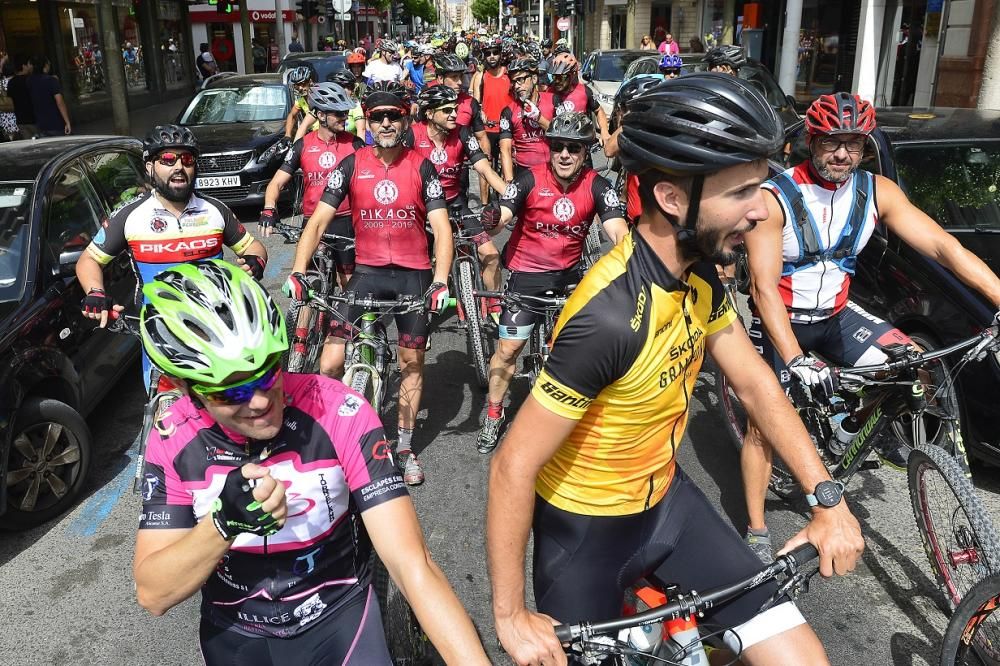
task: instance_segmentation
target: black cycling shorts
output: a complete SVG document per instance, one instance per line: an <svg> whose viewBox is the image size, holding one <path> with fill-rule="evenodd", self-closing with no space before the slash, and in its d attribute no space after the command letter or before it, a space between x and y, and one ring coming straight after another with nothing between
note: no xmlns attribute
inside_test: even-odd
<svg viewBox="0 0 1000 666"><path fill-rule="evenodd" d="M431 284L432 274L431 269L411 269L395 267L377 267L358 265L346 287L346 291L351 292L362 298L370 294L377 299L392 299L407 295L420 297L424 295ZM418 349L425 350L429 327L429 318L427 313L419 311L393 315L398 331L398 345L403 348ZM344 339L350 339L356 329L356 325L365 311L363 307L339 305L338 309L352 325L341 322L334 322L331 326L330 335Z"/></svg>
<svg viewBox="0 0 1000 666"><path fill-rule="evenodd" d="M510 271L502 290L528 296L565 295L568 287L579 282L580 273L577 267L561 271L527 272ZM541 321L542 315L520 309L515 309L505 303L501 312L498 331L500 338L511 340L528 340L535 324Z"/></svg>
<svg viewBox="0 0 1000 666"><path fill-rule="evenodd" d="M644 577L663 585L676 584L684 591L704 591L732 583L759 572L764 567L738 533L722 518L692 481L678 467L667 493L659 503L644 512L622 516L588 516L560 510L536 496L534 519L533 585L537 610L563 623L608 620L622 616L625 590ZM731 628L743 624L758 614L759 608L777 591L777 584L771 581L746 594L707 612L704 622Z"/></svg>
<svg viewBox="0 0 1000 666"><path fill-rule="evenodd" d="M355 268L355 250L352 244L346 247L340 241L332 245L333 252L337 267L338 272L345 274L352 274ZM328 226L327 233L354 239L355 234L352 220L350 216L337 216Z"/></svg>
<svg viewBox="0 0 1000 666"><path fill-rule="evenodd" d="M290 638L251 637L216 626L203 616L199 630L202 654L207 666L284 666L289 665L338 666L342 665L371 666L391 666L392 662L387 646L378 601L373 589L370 585L366 593L356 595L335 612L317 621L314 626Z"/></svg>
<svg viewBox="0 0 1000 666"><path fill-rule="evenodd" d="M831 363L845 367L883 363L887 358L881 348L894 343L911 344L910 339L902 332L883 320L870 314L849 300L847 305L834 315L821 321L805 323L791 322L791 328L803 353L815 352ZM772 367L778 377L783 389L787 390L792 383L791 373L765 332L760 317L754 309L748 333L756 349Z"/></svg>

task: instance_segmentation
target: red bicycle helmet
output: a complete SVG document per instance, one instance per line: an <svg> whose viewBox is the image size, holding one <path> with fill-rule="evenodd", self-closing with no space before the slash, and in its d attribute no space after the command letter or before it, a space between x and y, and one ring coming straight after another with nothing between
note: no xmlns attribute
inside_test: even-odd
<svg viewBox="0 0 1000 666"><path fill-rule="evenodd" d="M856 95L851 95L845 92L840 92L834 94L822 95L811 104L806 113L805 125L809 134L870 134L876 127L876 115L874 109L870 103Z"/></svg>
<svg viewBox="0 0 1000 666"><path fill-rule="evenodd" d="M347 56L347 65L359 64L363 65L366 64L366 58L364 54L357 52L353 52Z"/></svg>

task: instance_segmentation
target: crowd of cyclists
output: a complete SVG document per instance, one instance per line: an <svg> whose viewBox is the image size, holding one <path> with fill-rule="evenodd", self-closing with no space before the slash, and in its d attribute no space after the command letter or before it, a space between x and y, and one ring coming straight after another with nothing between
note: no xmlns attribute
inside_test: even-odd
<svg viewBox="0 0 1000 666"><path fill-rule="evenodd" d="M477 36L436 45L379 42L372 58L351 51L345 69L317 82L307 67L288 75L298 100L287 122L286 162L268 188L257 229L266 239L279 220L279 193L301 172L305 223L283 291L297 302L311 297L307 270L325 232L353 239L353 249L338 251L335 281L343 291L382 298L417 297L426 308L395 316L400 377L395 440L388 439L378 413L339 381L360 309L346 306L326 334L318 374L284 373L281 360L296 333L260 282L268 252L223 204L194 190L198 143L184 127L159 126L146 139L144 157L152 189L113 214L78 265L86 315L104 324L123 309L103 292L102 268L127 251L139 269L144 369L154 363L177 398L150 432L134 568L139 603L157 615L202 590L201 647L207 663L390 663L370 574L373 548L411 605L424 631L447 663L488 663L476 629L427 549L408 490L426 478L413 447L432 314L448 307L455 232L475 239L486 289L570 296L552 336L549 360L522 405L504 407L517 358L537 322L531 313L493 301L488 304L497 341L479 433L469 445L492 457L485 533L496 635L516 664L566 664L567 657L552 624L619 617L625 589L644 575L661 572L685 589L703 589L751 575L773 556L763 510L772 449L796 476L812 508L809 523L784 546L815 543L823 576L849 574L865 546L861 530L784 391L795 380L819 394L831 387L830 369L810 351L847 366L874 362L905 335L848 300L855 258L880 223L1000 306L1000 278L910 203L893 182L858 168L875 120L871 104L846 92L820 96L805 114L808 159L769 179L768 160L786 146L784 127L767 100L737 75L745 59L739 46L716 47L705 56L705 72L686 72L676 55L663 56L660 73L623 82L610 119L579 79L579 62L566 44ZM723 371L753 422L741 459L750 524L745 536L734 531L674 461L689 417L690 399L706 351ZM738 638L725 642L747 664L827 664L820 640L790 599L758 613L777 586L769 584L706 615ZM753 316L749 337L725 293L726 271L744 244L749 254ZM580 269L585 238L598 222L614 247L584 274ZM592 167L592 151L601 149L622 176L614 183ZM526 606L525 555L530 535L535 611ZM894 441L879 450L888 463L905 464L906 447ZM239 256L235 265L221 260L224 245ZM494 238L508 226L511 234L501 251Z"/></svg>

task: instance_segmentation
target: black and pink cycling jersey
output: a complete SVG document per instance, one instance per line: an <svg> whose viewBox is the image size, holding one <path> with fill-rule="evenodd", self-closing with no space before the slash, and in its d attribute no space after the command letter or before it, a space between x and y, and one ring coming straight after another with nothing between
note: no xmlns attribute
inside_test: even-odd
<svg viewBox="0 0 1000 666"><path fill-rule="evenodd" d="M329 142L322 139L318 130L307 134L301 139L295 142L287 154L280 170L291 175L301 168L303 172L304 186L302 209L307 218L311 216L325 188L330 172L346 157L365 145L364 141L358 137L346 132L339 132ZM351 212L350 198L344 198L337 211L337 216L349 216Z"/></svg>
<svg viewBox="0 0 1000 666"><path fill-rule="evenodd" d="M440 147L430 137L428 124L422 121L414 123L404 137L404 145L410 147L433 164L438 173L444 192L445 200L450 203L462 194L462 177L466 161L473 165L482 160L487 159L474 135L468 127L459 126L450 132Z"/></svg>
<svg viewBox="0 0 1000 666"><path fill-rule="evenodd" d="M527 118L524 113L524 108L522 102L515 102L501 111L499 140L513 140L513 159L517 165L526 168L548 163L550 156L549 144L544 131L536 119Z"/></svg>
<svg viewBox="0 0 1000 666"><path fill-rule="evenodd" d="M551 120L562 113L571 112L578 112L587 114L596 112L600 107L591 89L579 82L566 94L559 93L551 90L540 93L538 104L541 115Z"/></svg>
<svg viewBox="0 0 1000 666"><path fill-rule="evenodd" d="M217 626L252 636L289 637L305 630L317 619L333 614L356 596L365 594L370 581L369 561L371 546L359 514L392 499L408 495L377 415L363 398L335 380L316 375L284 374L285 405L282 430L271 441L251 441L223 428L186 396L170 407L148 437L140 529L189 529L208 516L229 472L251 461L263 465L286 487L288 515L286 524L271 538L241 534L202 587L202 616Z"/></svg>
<svg viewBox="0 0 1000 666"><path fill-rule="evenodd" d="M500 200L500 205L508 209L519 219L503 252L504 265L511 271L528 272L557 271L572 268L580 261L588 231L595 215L603 222L624 216L619 198L611 183L587 166L565 191L553 174L549 165L543 164L523 172L513 180Z"/></svg>

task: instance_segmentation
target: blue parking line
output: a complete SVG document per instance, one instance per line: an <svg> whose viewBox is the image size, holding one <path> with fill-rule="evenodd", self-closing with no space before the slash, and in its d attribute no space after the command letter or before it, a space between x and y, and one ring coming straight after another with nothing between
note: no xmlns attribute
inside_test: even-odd
<svg viewBox="0 0 1000 666"><path fill-rule="evenodd" d="M130 448L125 453L127 461L122 470L109 482L85 501L79 508L78 517L65 529L69 534L81 537L88 537L93 536L108 517L122 496L131 488L134 477L134 463L138 448L138 436Z"/></svg>
<svg viewBox="0 0 1000 666"><path fill-rule="evenodd" d="M280 242L273 245L268 244L268 266L270 267L268 271L273 277L283 283L289 272L294 262L296 244L290 243Z"/></svg>

